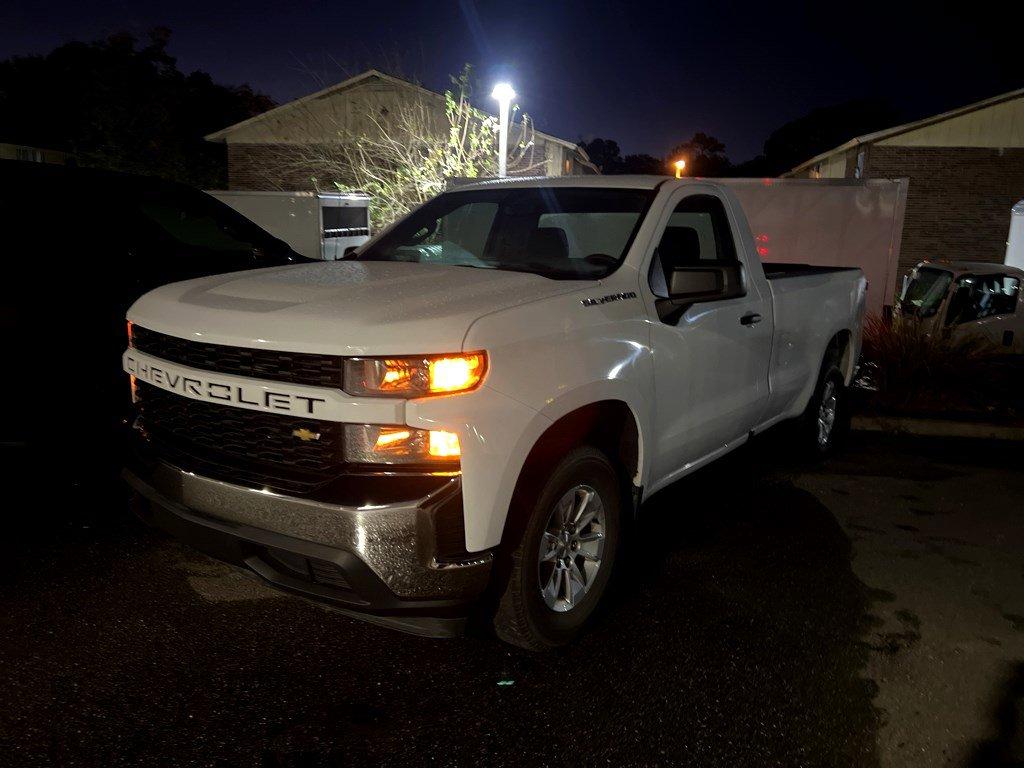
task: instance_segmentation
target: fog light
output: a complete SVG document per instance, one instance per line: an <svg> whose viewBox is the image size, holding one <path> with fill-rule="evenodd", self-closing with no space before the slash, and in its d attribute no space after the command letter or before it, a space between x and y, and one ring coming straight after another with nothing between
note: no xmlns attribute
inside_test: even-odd
<svg viewBox="0 0 1024 769"><path fill-rule="evenodd" d="M406 429L392 429L384 428L379 431L375 445L374 450L380 452L398 449L400 450L408 444L412 436L411 431Z"/></svg>
<svg viewBox="0 0 1024 769"><path fill-rule="evenodd" d="M450 432L438 430L431 430L429 433L429 454L434 457L442 458L459 457L461 454L461 448L459 438L457 434Z"/></svg>
<svg viewBox="0 0 1024 769"><path fill-rule="evenodd" d="M425 430L402 426L358 425L346 425L344 429L344 457L347 462L362 464L411 465L420 464L442 465L456 463L461 453L458 435L452 432L439 430Z"/></svg>

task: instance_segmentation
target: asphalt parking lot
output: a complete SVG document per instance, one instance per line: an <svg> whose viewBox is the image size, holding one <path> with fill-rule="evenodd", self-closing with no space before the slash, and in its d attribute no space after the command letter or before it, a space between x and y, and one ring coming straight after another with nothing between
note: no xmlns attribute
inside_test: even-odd
<svg viewBox="0 0 1024 769"><path fill-rule="evenodd" d="M855 433L846 452L820 467L794 466L769 435L649 501L607 605L584 639L550 656L523 653L485 637L438 641L397 634L279 594L146 528L129 515L120 492L98 499L36 487L8 509L0 594L0 764L517 764L526 765L739 764L1021 764L1024 751L1024 445L911 440Z"/></svg>

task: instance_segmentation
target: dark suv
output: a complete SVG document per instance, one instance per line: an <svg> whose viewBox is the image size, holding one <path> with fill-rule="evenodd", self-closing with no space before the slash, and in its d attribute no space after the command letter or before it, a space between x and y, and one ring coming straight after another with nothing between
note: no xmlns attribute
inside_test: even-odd
<svg viewBox="0 0 1024 769"><path fill-rule="evenodd" d="M0 398L5 405L0 427L0 444L4 448L6 472L21 480L46 479L92 482L112 478L120 468L118 436L130 403L119 359L127 344L124 316L128 307L138 296L159 285L200 276L309 261L226 205L191 187L147 177L47 164L0 161L0 254L3 260L3 277L0 281L0 332L4 361Z"/></svg>

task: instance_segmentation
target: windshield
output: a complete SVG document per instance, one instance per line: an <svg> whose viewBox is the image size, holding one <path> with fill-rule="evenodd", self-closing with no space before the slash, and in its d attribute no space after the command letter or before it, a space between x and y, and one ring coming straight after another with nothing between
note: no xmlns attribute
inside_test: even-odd
<svg viewBox="0 0 1024 769"><path fill-rule="evenodd" d="M916 272L904 291L901 301L902 310L905 315L917 315L924 317L934 315L945 296L954 276L949 271L929 268L919 268Z"/></svg>
<svg viewBox="0 0 1024 769"><path fill-rule="evenodd" d="M446 193L426 203L354 258L364 261L402 261L528 272L555 279L595 279L607 276L621 263L654 192L646 190L584 188L501 188Z"/></svg>
<svg viewBox="0 0 1024 769"><path fill-rule="evenodd" d="M128 206L141 216L142 220L180 248L202 251L210 259L222 259L219 264L210 263L211 268L224 269L228 262L241 260L242 266L262 267L309 261L294 252L283 242L274 237L226 205L204 193L179 186L152 183L123 190Z"/></svg>

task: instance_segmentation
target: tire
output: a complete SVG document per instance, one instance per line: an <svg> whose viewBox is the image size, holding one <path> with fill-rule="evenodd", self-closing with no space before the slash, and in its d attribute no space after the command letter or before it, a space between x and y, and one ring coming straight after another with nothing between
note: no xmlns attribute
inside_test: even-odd
<svg viewBox="0 0 1024 769"><path fill-rule="evenodd" d="M844 378L839 368L831 361L826 361L821 370L815 389L804 413L801 417L798 432L800 447L804 454L812 459L821 459L830 454L845 437L848 431L849 419L848 396Z"/></svg>
<svg viewBox="0 0 1024 769"><path fill-rule="evenodd" d="M620 537L622 501L620 484L615 469L604 454L589 445L572 450L559 462L524 506L527 517L522 535L511 555L511 571L493 619L494 630L501 640L529 650L544 651L568 644L577 636L600 601L610 578Z"/></svg>

